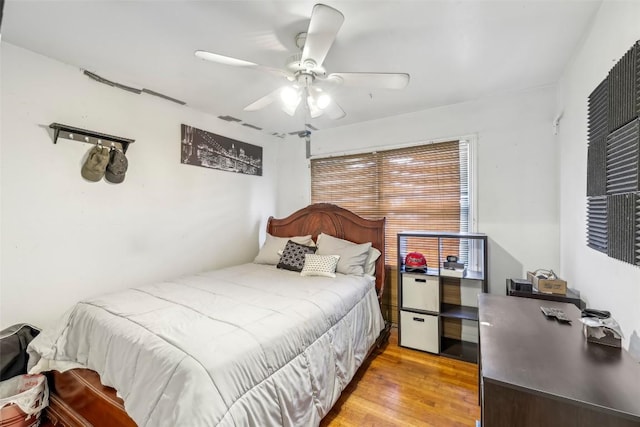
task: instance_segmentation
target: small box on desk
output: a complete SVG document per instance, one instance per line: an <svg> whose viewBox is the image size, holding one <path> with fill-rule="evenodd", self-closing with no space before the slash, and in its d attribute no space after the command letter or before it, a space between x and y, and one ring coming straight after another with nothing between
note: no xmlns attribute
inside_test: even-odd
<svg viewBox="0 0 640 427"><path fill-rule="evenodd" d="M511 278L513 279L509 279L509 285L511 290L513 291L528 292L532 292L532 284L530 280L520 279L515 279Z"/></svg>
<svg viewBox="0 0 640 427"><path fill-rule="evenodd" d="M621 348L621 338L617 337L615 333L605 328L591 327L584 325L584 333L586 337L588 342L601 344L613 347Z"/></svg>
<svg viewBox="0 0 640 427"><path fill-rule="evenodd" d="M621 348L622 336L622 332L619 325L616 320L612 318L600 319L587 317L583 317L581 321L583 324L583 331L586 338L587 342L600 344L618 348Z"/></svg>
<svg viewBox="0 0 640 427"><path fill-rule="evenodd" d="M534 289L540 292L556 294L563 295L567 295L567 282L561 279L540 279L531 272L527 272L527 278L532 284Z"/></svg>

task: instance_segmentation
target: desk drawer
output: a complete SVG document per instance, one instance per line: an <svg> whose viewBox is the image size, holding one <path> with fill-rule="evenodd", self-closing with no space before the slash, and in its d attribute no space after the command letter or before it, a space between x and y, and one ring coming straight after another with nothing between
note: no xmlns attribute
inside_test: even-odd
<svg viewBox="0 0 640 427"><path fill-rule="evenodd" d="M414 313L405 311L401 311L400 326L400 345L403 346L434 353L439 353L439 343L438 320L438 316Z"/></svg>
<svg viewBox="0 0 640 427"><path fill-rule="evenodd" d="M402 309L415 309L435 312L439 312L440 303L439 298L439 281L437 276L429 276L422 274L412 274L404 273L402 276Z"/></svg>

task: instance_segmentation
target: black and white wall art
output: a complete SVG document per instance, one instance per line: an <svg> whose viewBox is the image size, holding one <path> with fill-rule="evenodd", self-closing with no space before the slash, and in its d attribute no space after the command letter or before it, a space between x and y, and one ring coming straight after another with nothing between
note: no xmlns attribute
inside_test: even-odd
<svg viewBox="0 0 640 427"><path fill-rule="evenodd" d="M246 143L182 124L181 129L181 163L244 174L262 176L262 147Z"/></svg>

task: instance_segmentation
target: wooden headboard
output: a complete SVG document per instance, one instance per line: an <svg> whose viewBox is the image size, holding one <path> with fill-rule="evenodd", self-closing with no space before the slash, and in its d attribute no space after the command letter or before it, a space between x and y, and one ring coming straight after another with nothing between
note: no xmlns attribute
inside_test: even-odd
<svg viewBox="0 0 640 427"><path fill-rule="evenodd" d="M357 243L371 242L373 247L379 250L381 254L376 263L376 290L380 299L384 291L385 273L384 262L385 258L384 241L385 218L374 220L369 220L361 217L350 211L335 205L326 203L319 203L310 205L297 211L285 218L279 219L270 216L267 225L267 232L273 236L284 237L311 235L315 241L320 232Z"/></svg>

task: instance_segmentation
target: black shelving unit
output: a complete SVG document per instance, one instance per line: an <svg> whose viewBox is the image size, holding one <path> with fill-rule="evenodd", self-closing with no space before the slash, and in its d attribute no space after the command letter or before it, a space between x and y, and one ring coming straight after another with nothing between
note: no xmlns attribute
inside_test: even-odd
<svg viewBox="0 0 640 427"><path fill-rule="evenodd" d="M478 321L478 307L456 305L454 304L442 303L441 306L440 317L446 317L460 319L465 319L469 320Z"/></svg>
<svg viewBox="0 0 640 427"><path fill-rule="evenodd" d="M440 354L448 357L470 362L477 363L478 344L473 342L459 340L443 337L441 340L441 350Z"/></svg>
<svg viewBox="0 0 640 427"><path fill-rule="evenodd" d="M461 233L418 231L398 232L398 273L399 341L401 346L427 351L449 357L476 363L478 350L477 338L478 317L477 294L488 292L488 275L487 236L482 233ZM407 272L404 268L403 261L407 253L416 251L423 253L427 259L428 268L427 272ZM459 263L464 264L464 270L453 271L444 269L444 263L450 255L456 256Z"/></svg>

